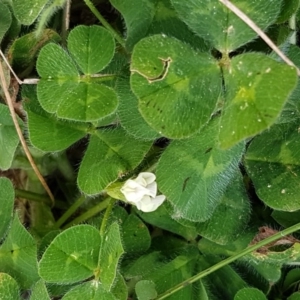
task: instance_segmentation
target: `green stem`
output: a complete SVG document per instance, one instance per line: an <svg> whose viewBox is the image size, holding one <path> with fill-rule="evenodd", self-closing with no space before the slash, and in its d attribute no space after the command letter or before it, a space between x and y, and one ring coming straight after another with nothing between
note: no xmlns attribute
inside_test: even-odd
<svg viewBox="0 0 300 300"><path fill-rule="evenodd" d="M86 199L84 195L83 195L77 199L69 208L59 219L54 225L54 228L60 228L62 224L64 224L69 217L70 219L70 217L82 204L85 200Z"/></svg>
<svg viewBox="0 0 300 300"><path fill-rule="evenodd" d="M83 222L99 213L101 211L105 209L109 204L110 198L108 198L104 200L97 205L87 211L73 220L69 223L68 223L62 228L65 229L66 229L72 226Z"/></svg>
<svg viewBox="0 0 300 300"><path fill-rule="evenodd" d="M263 240L252 246L250 246L234 255L230 257L203 271L173 287L157 297L156 300L161 300L166 298L182 289L219 269L252 252L257 250L262 247L279 239L296 231L300 230L300 223L298 223L290 227L271 236Z"/></svg>
<svg viewBox="0 0 300 300"><path fill-rule="evenodd" d="M92 12L102 24L105 28L109 30L122 47L125 48L125 43L121 36L115 31L115 30L105 19L99 12L90 0L83 0Z"/></svg>
<svg viewBox="0 0 300 300"><path fill-rule="evenodd" d="M32 192L18 189L15 189L15 196L17 197L26 199L30 201L41 202L45 203L45 204L50 206L52 205L52 201L51 200L48 196L37 193ZM55 203L55 207L63 209L67 208L66 207L65 203L62 201L56 200Z"/></svg>
<svg viewBox="0 0 300 300"><path fill-rule="evenodd" d="M110 215L116 200L112 198L107 198L109 199L109 203L107 207L101 223L100 231L100 235L103 236L104 236L106 228L109 218Z"/></svg>

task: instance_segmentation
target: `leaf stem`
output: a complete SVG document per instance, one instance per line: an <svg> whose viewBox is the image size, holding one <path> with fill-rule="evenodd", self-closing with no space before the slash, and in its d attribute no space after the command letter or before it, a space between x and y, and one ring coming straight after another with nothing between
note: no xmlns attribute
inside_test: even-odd
<svg viewBox="0 0 300 300"><path fill-rule="evenodd" d="M88 210L84 213L79 216L70 222L65 225L62 229L66 229L74 225L75 225L79 224L89 219L97 214L106 208L109 204L110 198L108 198L102 201L97 205Z"/></svg>
<svg viewBox="0 0 300 300"><path fill-rule="evenodd" d="M156 298L156 300L161 300L166 298L182 289L187 286L195 282L221 268L250 253L257 250L262 247L294 232L300 230L300 222L294 225L271 236L261 241L254 245L250 246L234 255L227 258L213 266L207 269L184 281L163 293Z"/></svg>
<svg viewBox="0 0 300 300"><path fill-rule="evenodd" d="M276 46L273 42L256 24L245 14L237 7L228 0L219 0L220 2L235 14L243 21L254 31L258 34L273 51L287 64L296 68L296 70L299 77L300 75L300 71L294 63Z"/></svg>
<svg viewBox="0 0 300 300"><path fill-rule="evenodd" d="M103 236L104 236L106 228L109 218L110 215L114 206L116 200L112 198L109 197L109 203L107 207L101 223L100 231L100 235Z"/></svg>
<svg viewBox="0 0 300 300"><path fill-rule="evenodd" d="M97 18L104 27L109 30L114 37L124 49L125 47L125 43L123 39L116 31L105 19L99 12L90 0L84 0L85 4L88 6L91 11Z"/></svg>
<svg viewBox="0 0 300 300"><path fill-rule="evenodd" d="M54 225L54 228L58 229L59 228L65 223L67 219L71 217L74 212L78 209L86 199L87 198L83 195L77 199L69 208L57 221Z"/></svg>

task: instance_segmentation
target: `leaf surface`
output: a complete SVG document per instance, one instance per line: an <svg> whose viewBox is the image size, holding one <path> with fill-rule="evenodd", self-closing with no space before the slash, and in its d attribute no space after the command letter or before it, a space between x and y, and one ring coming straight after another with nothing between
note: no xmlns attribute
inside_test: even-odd
<svg viewBox="0 0 300 300"><path fill-rule="evenodd" d="M266 295L265 297L264 293L259 290L255 288L246 288L239 290L236 294L233 300L267 300Z"/></svg>
<svg viewBox="0 0 300 300"><path fill-rule="evenodd" d="M220 93L221 83L221 75L219 67L217 63L209 54L196 52L188 45L174 38L168 37L163 34L148 37L140 41L135 47L132 55L131 72L131 88L139 100L139 109L142 115L148 124L160 134L170 138L181 138L190 136L198 131L209 119L214 110Z"/></svg>
<svg viewBox="0 0 300 300"><path fill-rule="evenodd" d="M11 13L9 9L5 3L0 2L0 43L3 38L5 34L11 25L12 19Z"/></svg>
<svg viewBox="0 0 300 300"><path fill-rule="evenodd" d="M81 281L93 276L97 268L101 240L99 232L93 227L89 225L79 225L70 228L64 231L60 235L56 236L44 253L39 263L39 274L46 282L64 284L69 284Z"/></svg>
<svg viewBox="0 0 300 300"><path fill-rule="evenodd" d="M170 0L179 16L193 31L204 39L208 41L217 49L223 53L228 53L234 50L255 38L256 34L247 24L228 9L218 0L187 0L183 1L179 0ZM232 2L235 5L257 24L257 26L263 30L276 21L276 19L280 11L282 0L274 0L270 1L260 0L236 0Z"/></svg>
<svg viewBox="0 0 300 300"><path fill-rule="evenodd" d="M124 130L120 128L116 128L111 130L98 130L95 135L91 136L88 148L81 163L77 180L79 188L85 193L90 195L99 193L107 187L108 185L116 180L124 174L133 170L142 160L150 148L152 142L147 142L133 139L130 135L129 137Z"/></svg>
<svg viewBox="0 0 300 300"><path fill-rule="evenodd" d="M103 238L101 246L98 264L100 275L100 280L102 287L109 292L112 288L117 276L117 268L121 257L124 252L121 239L120 231L119 227L117 223L113 223L108 229Z"/></svg>
<svg viewBox="0 0 300 300"><path fill-rule="evenodd" d="M41 79L38 84L37 89L38 100L43 108L50 113L54 113L61 118L77 121L97 121L114 113L117 107L118 103L117 95L113 89L101 83L102 77L91 77L91 72L99 72L109 63L113 56L114 52L114 42L110 34L104 29L98 26L86 27L88 26L79 26L71 31L68 46L70 52L74 58L74 60L59 46L55 44L49 44L41 49L37 62L37 69ZM77 68L77 64L84 73L84 75L80 74ZM83 43L84 47L77 47ZM102 57L99 59L99 53ZM93 37L93 42L90 41Z"/></svg>
<svg viewBox="0 0 300 300"><path fill-rule="evenodd" d="M0 220L1 218L0 227L0 240L4 239L5 234L8 229L10 223L12 219L13 214L14 202L14 191L13 186L10 180L4 177L0 177L0 201L1 205L0 212Z"/></svg>
<svg viewBox="0 0 300 300"><path fill-rule="evenodd" d="M0 169L5 170L9 169L12 163L15 151L19 143L19 139L14 125L10 114L9 109L6 105L0 103L0 153L1 151L0 160ZM23 122L18 118L19 123L22 127Z"/></svg>
<svg viewBox="0 0 300 300"><path fill-rule="evenodd" d="M44 300L50 300L50 298L45 284L43 280L41 279L33 286L31 291L30 300L39 300L43 299Z"/></svg>
<svg viewBox="0 0 300 300"><path fill-rule="evenodd" d="M29 289L39 278L38 274L37 261L37 246L35 241L33 238L23 226L20 222L19 218L16 213L7 236L5 240L0 247L0 264L2 272L6 272L14 278L16 279L19 285L23 289Z"/></svg>
<svg viewBox="0 0 300 300"><path fill-rule="evenodd" d="M253 140L248 149L245 158L246 169L254 185L257 194L262 201L267 205L277 210L288 211L295 211L300 209L300 202L294 200L298 196L300 180L299 182L300 170L299 162L300 160L300 153L299 125L296 123L289 123L285 124L277 124L272 126L269 130L264 132Z"/></svg>
<svg viewBox="0 0 300 300"><path fill-rule="evenodd" d="M269 127L276 121L286 101L293 90L296 87L297 79L296 69L278 62L262 54L254 53L247 53L234 57L230 62L229 67L224 69L225 90L226 88L225 101L220 126L220 134L219 136L221 147L228 148L240 141L246 138L254 135Z"/></svg>
<svg viewBox="0 0 300 300"><path fill-rule="evenodd" d="M20 299L19 287L17 283L14 278L9 275L5 273L0 273L0 294L2 299L5 300L16 300Z"/></svg>
<svg viewBox="0 0 300 300"><path fill-rule="evenodd" d="M25 98L25 104L24 106L27 112L29 137L31 143L37 148L44 151L60 151L65 149L86 135L88 130L88 125L85 123L68 121L56 118L54 115L47 112L41 107L39 102L38 102L35 89L30 87L25 86L22 90L23 97Z"/></svg>
<svg viewBox="0 0 300 300"><path fill-rule="evenodd" d="M49 0L25 0L27 1L19 0L12 0L14 12L17 19L24 25L31 25L35 20L48 1Z"/></svg>
<svg viewBox="0 0 300 300"><path fill-rule="evenodd" d="M196 227L199 235L219 244L226 244L231 242L240 236L248 222L250 217L250 203L246 192L241 174L238 171L234 178L227 188L223 196L219 205L217 206L210 219L202 223L197 223Z"/></svg>
<svg viewBox="0 0 300 300"><path fill-rule="evenodd" d="M218 119L214 119L200 131L200 133L188 139L180 141L173 141L164 152L159 162L157 169L157 182L161 192L165 195L172 205L175 211L173 217L187 219L196 222L202 222L209 219L217 205L219 204L227 186L235 174L244 148L244 144L240 143L228 150L221 150L218 146L217 138L218 132Z"/></svg>
<svg viewBox="0 0 300 300"><path fill-rule="evenodd" d="M104 300L117 300L111 292L105 290L100 283L94 280L92 281L86 282L82 284L78 285L66 293L62 298L62 300L87 299L90 300L106 299Z"/></svg>
<svg viewBox="0 0 300 300"><path fill-rule="evenodd" d="M126 34L126 47L130 52L134 45L142 38L146 35L149 27L152 21L155 11L154 1L148 0L110 0L111 4L121 13L125 21L127 31Z"/></svg>
<svg viewBox="0 0 300 300"><path fill-rule="evenodd" d="M87 75L91 75L97 73L106 67L108 63L112 60L114 54L115 48L115 43L113 37L107 30L102 27L94 25L89 27L81 25L82 26L78 26L71 31L68 37L68 48L72 56L80 68L83 73Z"/></svg>

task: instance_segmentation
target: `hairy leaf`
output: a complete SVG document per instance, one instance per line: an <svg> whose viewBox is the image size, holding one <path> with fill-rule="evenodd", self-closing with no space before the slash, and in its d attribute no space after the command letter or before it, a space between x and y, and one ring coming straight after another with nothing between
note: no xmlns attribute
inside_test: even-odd
<svg viewBox="0 0 300 300"><path fill-rule="evenodd" d="M196 52L188 45L174 38L167 37L163 34L149 37L142 40L135 46L132 57L131 70L131 86L139 101L139 109L142 115L149 125L156 130L159 134L172 138L181 138L190 136L198 131L209 119L214 110L220 93L221 83L220 69L217 63L209 54Z"/></svg>
<svg viewBox="0 0 300 300"><path fill-rule="evenodd" d="M219 136L221 147L228 148L246 138L254 135L269 127L273 124L278 117L286 101L296 85L297 81L297 74L294 68L278 62L262 54L254 53L246 53L235 57L229 62L229 66L224 69L225 83L226 90L225 95L226 101L223 109L220 127L220 134Z"/></svg>
<svg viewBox="0 0 300 300"><path fill-rule="evenodd" d="M244 148L244 144L240 143L228 150L221 150L218 146L217 138L218 132L218 119L215 119L206 126L196 135L189 139L177 141L173 141L164 152L159 162L157 169L157 179L158 185L161 191L173 205L175 211L173 217L187 219L196 222L203 222L210 218L214 210L221 200L227 186L235 174Z"/></svg>
<svg viewBox="0 0 300 300"><path fill-rule="evenodd" d="M171 2L178 13L179 17L197 34L209 42L222 53L228 53L234 50L255 38L256 34L247 24L228 9L218 0L187 0L183 1L179 0L171 0ZM263 30L275 22L280 11L282 0L274 0L270 1L262 0L236 0L232 2L259 26Z"/></svg>

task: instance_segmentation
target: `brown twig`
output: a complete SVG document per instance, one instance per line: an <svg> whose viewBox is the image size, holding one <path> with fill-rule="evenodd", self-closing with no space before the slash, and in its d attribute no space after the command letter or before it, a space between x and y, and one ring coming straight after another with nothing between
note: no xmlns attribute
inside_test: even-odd
<svg viewBox="0 0 300 300"><path fill-rule="evenodd" d="M6 100L13 122L23 149L26 155L31 166L38 178L44 188L49 196L52 202L53 206L55 201L53 195L45 180L41 174L38 168L35 163L27 145L21 129L17 119L13 104L13 101L10 94L8 90L8 87L5 78L4 71L1 60L0 63L0 81ZM1 54L3 55L0 49ZM18 80L17 76L16 79Z"/></svg>
<svg viewBox="0 0 300 300"><path fill-rule="evenodd" d="M235 14L249 26L252 30L256 32L281 59L289 65L295 67L297 71L298 76L300 76L300 71L294 63L276 46L273 42L256 24L245 14L238 8L228 0L218 0Z"/></svg>

